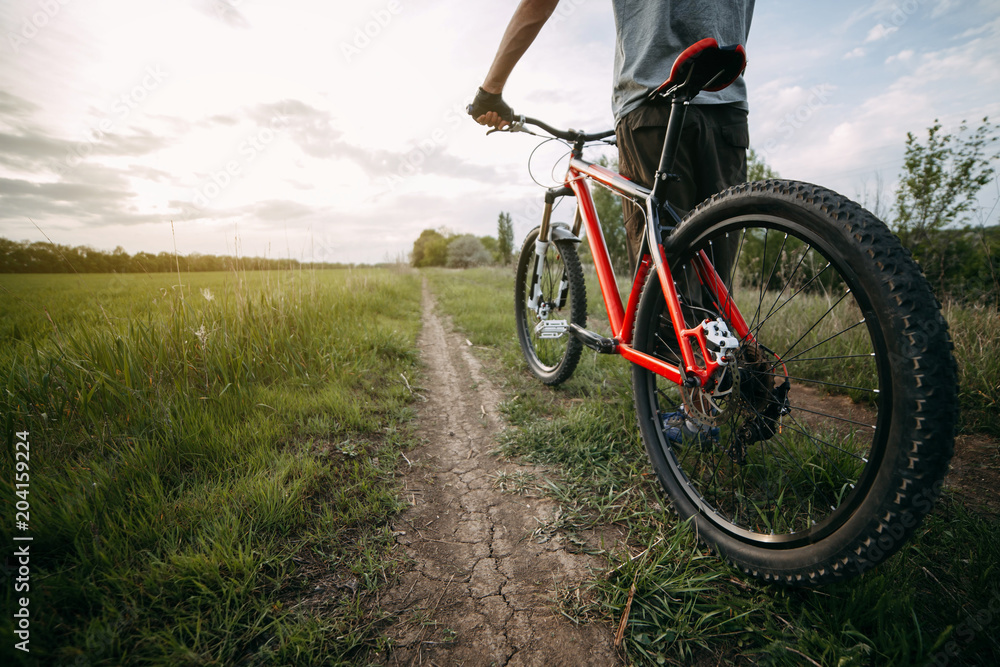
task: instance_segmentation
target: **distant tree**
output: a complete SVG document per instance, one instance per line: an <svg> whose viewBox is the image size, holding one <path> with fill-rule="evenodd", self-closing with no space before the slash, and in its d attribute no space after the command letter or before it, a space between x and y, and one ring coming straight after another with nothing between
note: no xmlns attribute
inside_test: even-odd
<svg viewBox="0 0 1000 667"><path fill-rule="evenodd" d="M447 247L447 260L446 265L451 268L468 268L490 264L493 259L479 239L472 235L462 235L453 238Z"/></svg>
<svg viewBox="0 0 1000 667"><path fill-rule="evenodd" d="M951 295L978 290L983 287L968 282L970 276L982 274L982 262L993 264L987 246L978 244L971 233L956 234L953 228L964 225L964 231L969 232L970 215L975 212L979 194L983 187L992 181L996 171L994 164L998 157L995 132L997 127L984 117L981 125L972 131L963 120L956 134L944 133L938 120L927 130L926 143L922 143L911 133L907 134L903 168L895 198L894 227L901 240L912 252L937 292ZM952 233L944 234L950 227Z"/></svg>
<svg viewBox="0 0 1000 667"><path fill-rule="evenodd" d="M994 143L998 138L992 134L997 127L984 118L982 124L969 135L969 128L963 120L957 135L942 133L942 125L938 120L927 130L927 145L920 143L912 133L908 133L900 185L896 193L895 224L901 238L907 243L920 243L931 233L954 223L966 222L968 213L974 208L979 191L992 180L995 170L991 163L998 158Z"/></svg>
<svg viewBox="0 0 1000 667"><path fill-rule="evenodd" d="M509 213L501 212L498 219L497 250L499 261L502 265L507 265L511 262L513 250L513 227L511 217Z"/></svg>
<svg viewBox="0 0 1000 667"><path fill-rule="evenodd" d="M767 164L763 156L761 156L751 147L748 152L747 159L747 178L748 182L779 178L778 173Z"/></svg>
<svg viewBox="0 0 1000 667"><path fill-rule="evenodd" d="M494 263L502 263L501 260L499 250L499 243L497 239L491 236L478 237L484 247L491 256Z"/></svg>
<svg viewBox="0 0 1000 667"><path fill-rule="evenodd" d="M173 253L161 252L157 255L141 252L131 256L120 246L110 253L85 246L72 247L45 242L16 242L0 238L0 273L45 273L172 272L177 270L177 264L183 272L226 270L235 265L236 258L195 253L185 256L177 256ZM298 260L251 257L238 259L240 267L249 270L284 270L298 268L337 268L345 265L326 263L301 264Z"/></svg>
<svg viewBox="0 0 1000 667"><path fill-rule="evenodd" d="M425 228L414 243L411 260L413 267L444 266L447 260L448 244L447 238L439 231Z"/></svg>
<svg viewBox="0 0 1000 667"><path fill-rule="evenodd" d="M880 172L875 172L872 183L866 178L862 178L859 191L857 191L855 198L864 208L868 210L877 218L883 221L888 221L891 213L891 206L889 202L884 179Z"/></svg>

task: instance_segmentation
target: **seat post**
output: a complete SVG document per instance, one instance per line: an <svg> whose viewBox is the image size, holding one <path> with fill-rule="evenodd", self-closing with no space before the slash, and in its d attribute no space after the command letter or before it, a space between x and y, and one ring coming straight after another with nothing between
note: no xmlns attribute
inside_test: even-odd
<svg viewBox="0 0 1000 667"><path fill-rule="evenodd" d="M690 98L679 94L673 97L663 148L659 165L655 175L655 180L651 194L652 199L659 203L665 200L664 193L668 181L677 177L672 172L680 136Z"/></svg>

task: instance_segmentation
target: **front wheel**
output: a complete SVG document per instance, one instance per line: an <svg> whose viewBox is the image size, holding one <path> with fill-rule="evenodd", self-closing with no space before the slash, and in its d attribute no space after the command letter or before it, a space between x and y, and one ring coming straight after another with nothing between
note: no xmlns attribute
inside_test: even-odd
<svg viewBox="0 0 1000 667"><path fill-rule="evenodd" d="M633 372L636 407L648 456L681 518L693 517L698 535L728 560L759 579L811 586L852 576L876 565L899 549L932 507L952 453L957 411L956 370L946 323L920 269L882 222L846 198L816 186L782 180L740 185L700 205L676 230L667 250L688 327L720 318L732 333L740 329L724 301L733 300L747 325L713 382L698 388L681 388L636 365ZM635 348L677 364L676 341L656 274L647 282L636 318ZM709 291L696 268L707 257L730 291L727 299Z"/></svg>
<svg viewBox="0 0 1000 667"><path fill-rule="evenodd" d="M518 261L515 284L515 315L518 339L524 356L532 373L547 385L557 385L569 378L577 366L582 350L582 343L569 333L569 324L586 325L586 295L582 270L576 250L576 243L567 239L551 240L540 257L537 253L536 242L540 231L537 227L529 233L524 242ZM536 271L537 261L542 261L541 269Z"/></svg>

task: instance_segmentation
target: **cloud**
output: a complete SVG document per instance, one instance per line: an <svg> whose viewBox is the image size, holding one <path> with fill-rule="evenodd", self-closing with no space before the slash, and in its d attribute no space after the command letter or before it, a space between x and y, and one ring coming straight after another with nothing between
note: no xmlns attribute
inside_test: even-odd
<svg viewBox="0 0 1000 667"><path fill-rule="evenodd" d="M250 24L243 15L236 7L240 4L240 0L195 0L194 4L197 9L207 16L220 21L231 27L238 28L249 28Z"/></svg>
<svg viewBox="0 0 1000 667"><path fill-rule="evenodd" d="M818 107L814 116L797 115L789 109L802 108L805 89L780 81L761 89L759 97L770 101L766 120L757 124L755 146L767 149L769 141L774 143L767 160L785 175L821 182L831 187L845 189L852 179L883 169L894 171L900 167L906 133L926 127L937 117L947 126L956 125L962 118L1000 115L1000 102L983 99L968 82L983 90L1000 90L1000 71L995 66L1000 49L996 40L981 36L963 44L919 54L915 49L906 49L890 57L888 62L907 63L906 73L872 89L872 94L858 104L842 108L834 115ZM805 118L800 124L790 123L788 112L794 120ZM773 122L785 113L785 124Z"/></svg>
<svg viewBox="0 0 1000 667"><path fill-rule="evenodd" d="M843 60L847 60L859 58L865 56L866 52L863 47L857 47L843 56Z"/></svg>
<svg viewBox="0 0 1000 667"><path fill-rule="evenodd" d="M35 173L49 171L60 173L82 166L91 156L128 157L139 157L155 152L167 144L165 139L146 130L128 135L104 135L89 141L69 141L53 137L41 131L32 129L21 129L16 133L0 132L0 164L22 171Z"/></svg>
<svg viewBox="0 0 1000 667"><path fill-rule="evenodd" d="M158 215L139 213L132 203L133 194L122 180L113 178L117 182L115 187L109 184L99 187L86 183L74 183L52 182L37 183L21 179L0 178L0 220L45 220L51 218L71 219L78 224L90 225L137 224L163 219Z"/></svg>
<svg viewBox="0 0 1000 667"><path fill-rule="evenodd" d="M229 114L215 114L205 119L202 124L207 126L216 125L231 126L235 125L239 122L239 118L235 115Z"/></svg>
<svg viewBox="0 0 1000 667"><path fill-rule="evenodd" d="M265 200L267 201L256 202L248 206L234 211L244 216L252 216L271 225L271 223L278 222L299 220L308 218L323 210L308 206L296 201L286 200Z"/></svg>
<svg viewBox="0 0 1000 667"><path fill-rule="evenodd" d="M70 150L71 144L65 141L54 139L43 134L32 132L20 132L16 133L0 132L0 164L16 170L23 171L35 172L50 168L54 162L64 157Z"/></svg>
<svg viewBox="0 0 1000 667"><path fill-rule="evenodd" d="M131 177L154 182L163 183L175 183L177 179L176 175L167 172L157 168L139 164L129 164L128 169L128 173Z"/></svg>
<svg viewBox="0 0 1000 667"><path fill-rule="evenodd" d="M369 178L391 180L408 177L415 174L436 175L489 182L495 182L499 175L495 167L477 164L458 157L448 151L443 130L431 132L425 139L412 140L407 150L397 151L362 147L346 139L343 132L334 126L334 118L330 112L316 108L299 100L284 100L277 102L258 105L250 110L246 116L262 127L279 125L304 154L319 159L341 159L354 162Z"/></svg>
<svg viewBox="0 0 1000 667"><path fill-rule="evenodd" d="M863 6L853 11L845 21L844 26L846 29L859 22L872 16L882 15L891 11L896 7L897 0L873 0L875 1L862 3Z"/></svg>
<svg viewBox="0 0 1000 667"><path fill-rule="evenodd" d="M958 4L956 0L940 0L931 12L930 17L932 19L936 19L947 13Z"/></svg>
<svg viewBox="0 0 1000 667"><path fill-rule="evenodd" d="M875 25L868 33L865 40L865 43L871 43L886 38L899 30L899 26L887 26L881 23Z"/></svg>
<svg viewBox="0 0 1000 667"><path fill-rule="evenodd" d="M895 54L890 56L885 60L886 64L890 64L894 62L908 62L913 58L915 51L911 49L907 49Z"/></svg>
<svg viewBox="0 0 1000 667"><path fill-rule="evenodd" d="M0 91L0 127L6 126L6 131L0 131L0 164L20 172L35 173L52 172L61 173L80 166L93 157L141 157L155 152L167 146L169 141L160 134L147 129L141 129L128 134L103 132L98 128L93 128L85 140L73 141L52 135L49 131L36 125L32 119L37 106L11 94Z"/></svg>
<svg viewBox="0 0 1000 667"><path fill-rule="evenodd" d="M1000 16L997 19L969 29L956 37L957 40L965 39L988 33L992 33L996 34L1000 33Z"/></svg>
<svg viewBox="0 0 1000 667"><path fill-rule="evenodd" d="M0 119L8 120L25 121L38 111L39 106L29 101L0 89Z"/></svg>

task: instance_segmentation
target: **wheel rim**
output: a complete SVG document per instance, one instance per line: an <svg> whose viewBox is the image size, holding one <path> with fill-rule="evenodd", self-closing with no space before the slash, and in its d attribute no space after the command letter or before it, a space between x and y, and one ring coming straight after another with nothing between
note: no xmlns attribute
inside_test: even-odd
<svg viewBox="0 0 1000 667"><path fill-rule="evenodd" d="M672 262L676 276L687 276L689 261L700 249L724 267L727 244L735 258L724 276L754 338L743 337L726 398L707 400L692 391L682 396L674 384L648 373L650 408L655 419L683 402L699 430L719 429L717 439L694 433L676 443L662 428L656 430L666 465L700 515L724 531L744 541L787 549L821 540L849 519L867 494L884 453L891 408L890 379L885 345L871 306L849 266L832 245L792 220L757 216L735 219L706 231ZM720 315L716 303L706 313L694 307L708 303L697 288L683 288L687 325ZM654 354L675 363L672 330L667 318L649 343ZM775 391L787 382L788 414L781 416L782 394Z"/></svg>
<svg viewBox="0 0 1000 667"><path fill-rule="evenodd" d="M557 369L565 357L570 336L567 332L556 338L542 338L538 326L554 320L565 320L569 322L573 295L569 291L565 267L561 256L554 244L550 244L544 259L544 265L540 281L541 295L538 310L533 310L528 307L532 297L533 283L533 266L529 266L523 295L525 339L529 342L531 360L544 373L551 373ZM560 293L565 284L565 296L561 300Z"/></svg>

